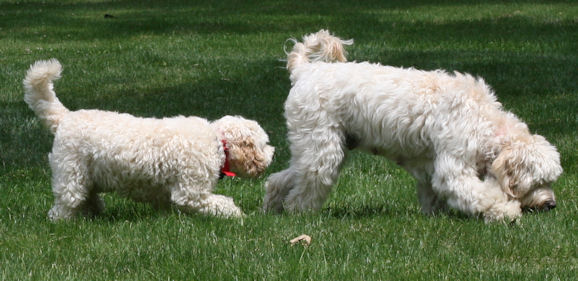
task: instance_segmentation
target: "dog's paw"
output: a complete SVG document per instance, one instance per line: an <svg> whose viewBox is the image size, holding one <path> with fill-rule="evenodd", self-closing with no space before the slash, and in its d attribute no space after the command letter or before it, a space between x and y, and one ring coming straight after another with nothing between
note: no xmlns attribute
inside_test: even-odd
<svg viewBox="0 0 578 281"><path fill-rule="evenodd" d="M50 221L54 222L62 220L67 220L73 218L75 214L74 213L73 209L58 205L55 205L50 209L48 213L48 217Z"/></svg>
<svg viewBox="0 0 578 281"><path fill-rule="evenodd" d="M240 218L244 216L244 214L240 208L236 206L232 198L220 195L213 195L211 199L211 203L208 212L216 216L226 218Z"/></svg>
<svg viewBox="0 0 578 281"><path fill-rule="evenodd" d="M283 204L282 200L274 200L270 197L266 196L264 199L263 207L263 211L267 213L267 212L278 213L282 213L284 210Z"/></svg>
<svg viewBox="0 0 578 281"><path fill-rule="evenodd" d="M227 210L221 213L219 216L226 218L242 218L246 216L242 211L241 209L235 206L236 207L229 210Z"/></svg>
<svg viewBox="0 0 578 281"><path fill-rule="evenodd" d="M515 223L522 216L522 212L520 202L516 201L508 201L503 203L494 205L490 208L483 214L485 222L490 223L488 222L501 221L508 223Z"/></svg>

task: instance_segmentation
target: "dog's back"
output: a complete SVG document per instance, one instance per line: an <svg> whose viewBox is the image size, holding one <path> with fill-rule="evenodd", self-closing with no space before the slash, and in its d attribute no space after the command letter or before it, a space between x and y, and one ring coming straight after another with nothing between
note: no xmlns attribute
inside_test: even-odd
<svg viewBox="0 0 578 281"><path fill-rule="evenodd" d="M294 71L300 74L295 81L285 104L285 113L288 120L297 120L316 115L322 115L329 122L333 122L339 127L348 128L345 134L361 141L358 145L362 147L406 154L411 156L422 155L435 143L432 139L442 137L445 130L461 131L465 135L485 124L478 122L485 115L500 114L501 106L483 80L459 73L449 74L441 70L431 71L423 71L410 68L400 68L368 63L338 62L332 63L316 62L301 65ZM295 127L306 123L294 122ZM454 122L457 118L462 122Z"/></svg>
<svg viewBox="0 0 578 281"><path fill-rule="evenodd" d="M60 127L55 136L53 150L50 156L52 162L62 163L69 159L83 165L89 170L90 179L101 191L114 190L129 192L134 189L144 194L124 194L131 197L148 195L143 193L148 185L153 193L156 186L165 186L183 175L195 176L199 174L217 174L220 163L219 142L216 134L206 119L195 117L177 117L160 119L135 117L131 115L97 110L78 110L70 113L60 120ZM214 163L205 163L208 159L216 159Z"/></svg>

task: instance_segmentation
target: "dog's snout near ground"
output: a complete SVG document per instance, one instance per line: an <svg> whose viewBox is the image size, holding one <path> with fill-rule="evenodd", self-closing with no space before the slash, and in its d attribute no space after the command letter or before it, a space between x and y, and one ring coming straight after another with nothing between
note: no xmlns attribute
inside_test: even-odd
<svg viewBox="0 0 578 281"><path fill-rule="evenodd" d="M524 206L523 211L527 213L538 212L546 212L551 211L556 208L557 204L556 201L550 200L545 202L544 203L544 204L537 206L533 206L525 207Z"/></svg>
<svg viewBox="0 0 578 281"><path fill-rule="evenodd" d="M556 202L554 201L548 201L550 202L546 202L545 206L545 210L551 210L556 208Z"/></svg>

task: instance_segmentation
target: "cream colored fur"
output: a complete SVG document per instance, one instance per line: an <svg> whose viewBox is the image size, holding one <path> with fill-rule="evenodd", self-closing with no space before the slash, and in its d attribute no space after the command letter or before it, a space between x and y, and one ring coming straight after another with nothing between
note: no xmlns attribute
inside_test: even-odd
<svg viewBox="0 0 578 281"><path fill-rule="evenodd" d="M272 160L274 148L268 145L268 136L256 122L239 117L226 116L212 123L202 118L181 116L160 119L135 117L128 114L96 110L69 111L60 103L53 90L53 80L59 78L61 71L61 64L55 59L47 61L38 61L30 68L24 81L26 103L55 135L52 152L48 155L52 172L52 188L54 196L54 205L48 215L53 220L70 218L80 214L98 214L104 206L98 194L102 192L115 192L138 201L149 202L159 207L165 207L172 203L184 210L225 217L238 217L243 214L231 198L212 193L225 160L224 148L221 140L225 140L230 154L231 170L243 176L255 177L262 173Z"/></svg>
<svg viewBox="0 0 578 281"><path fill-rule="evenodd" d="M504 111L490 88L482 79L459 73L449 74L442 70L426 71L367 63L346 62L343 45L353 43L339 39L323 30L303 37L303 42L297 42L287 58L292 88L285 103L285 113L292 156L289 169L270 175L266 184L265 210L287 210L293 212L320 209L338 178L341 164L348 150L357 148L392 159L416 178L418 198L424 213L430 214L450 207L469 215L482 215L487 221L514 220L522 215L522 208L549 209L555 207L555 197L550 185L562 172L557 150L541 136L531 134L526 125L510 112Z"/></svg>

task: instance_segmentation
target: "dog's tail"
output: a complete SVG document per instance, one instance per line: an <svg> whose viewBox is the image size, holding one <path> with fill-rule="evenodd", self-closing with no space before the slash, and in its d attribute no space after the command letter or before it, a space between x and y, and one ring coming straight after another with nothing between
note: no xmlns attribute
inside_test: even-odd
<svg viewBox="0 0 578 281"><path fill-rule="evenodd" d="M70 111L58 100L53 89L53 80L60 78L62 68L60 63L55 59L44 61L38 61L31 65L23 82L25 91L24 100L35 113L45 124L49 128L52 133L56 132L60 118Z"/></svg>
<svg viewBox="0 0 578 281"><path fill-rule="evenodd" d="M328 30L321 30L316 33L303 36L303 42L298 42L294 39L288 39L296 43L295 44L291 52L287 54L288 56L287 68L291 73L298 66L305 63L316 62L320 61L325 62L333 62L338 61L343 62L347 61L345 51L343 45L352 45L354 40L343 40L330 34Z"/></svg>

